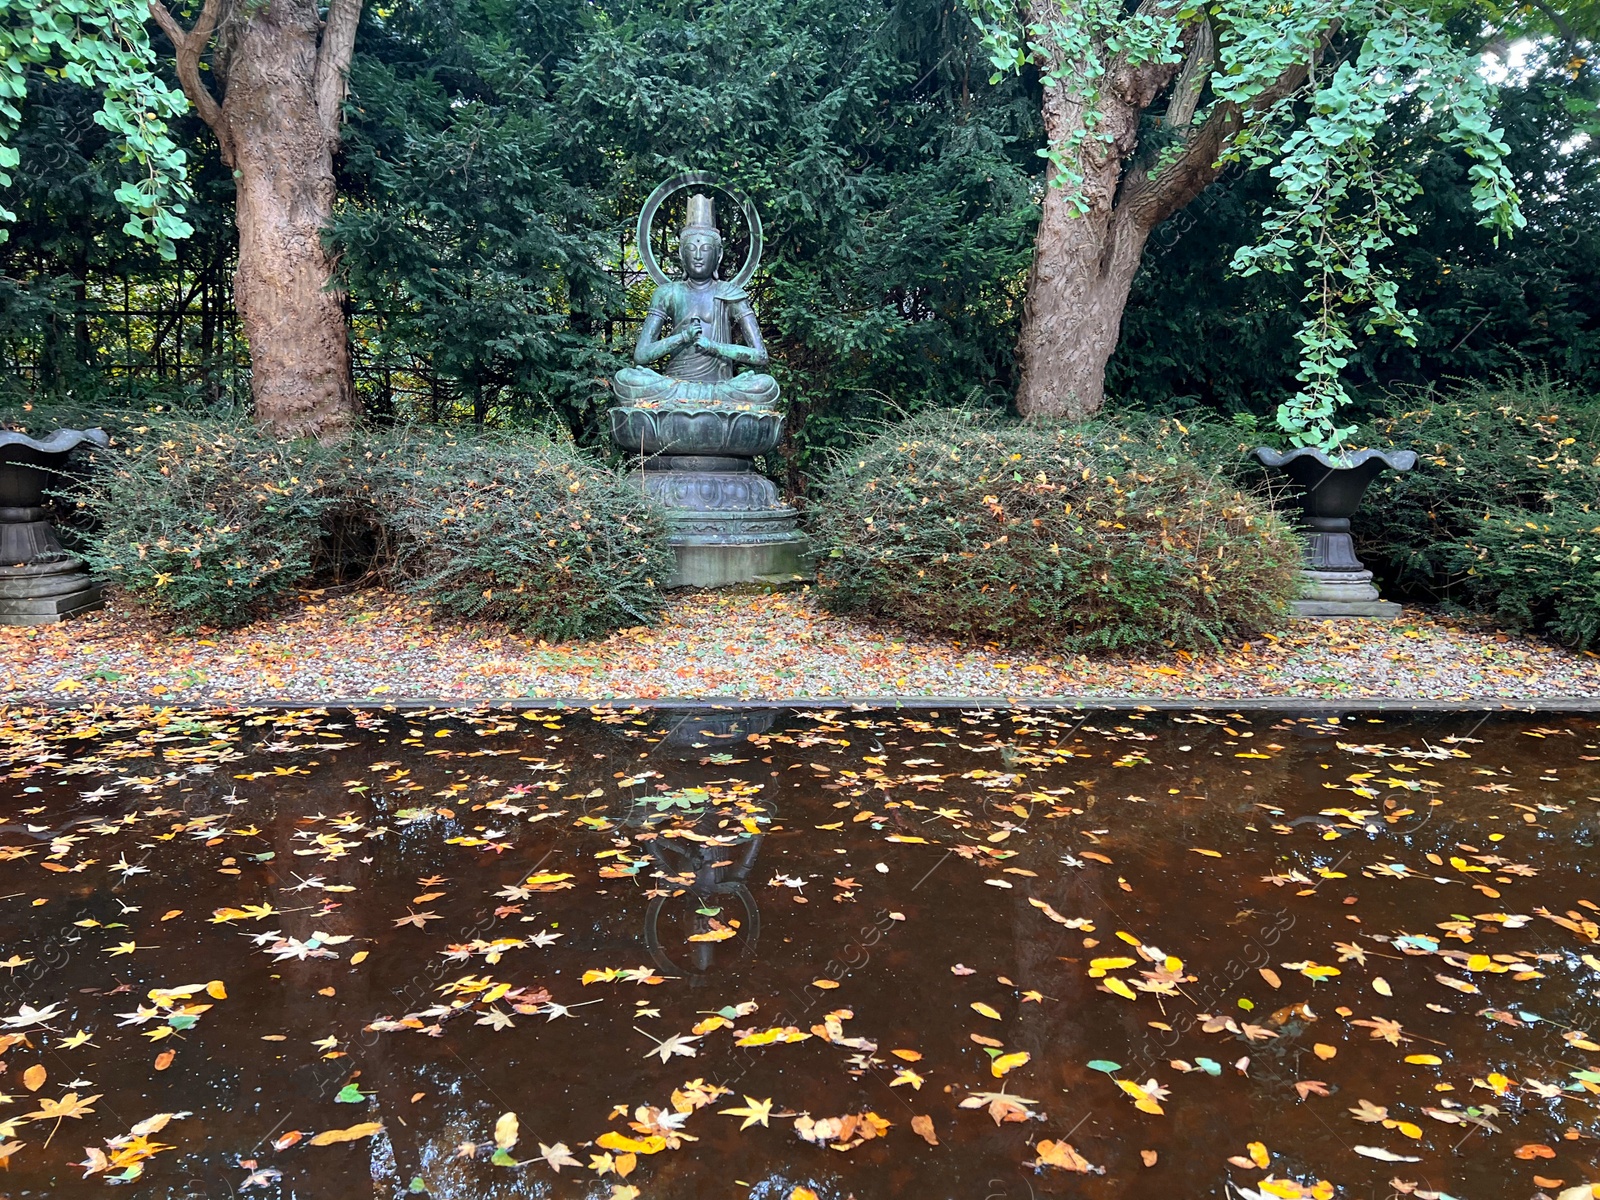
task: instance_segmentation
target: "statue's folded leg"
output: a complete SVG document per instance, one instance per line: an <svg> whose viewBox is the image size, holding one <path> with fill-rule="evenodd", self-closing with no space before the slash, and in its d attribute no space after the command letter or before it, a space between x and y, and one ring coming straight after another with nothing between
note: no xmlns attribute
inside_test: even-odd
<svg viewBox="0 0 1600 1200"><path fill-rule="evenodd" d="M671 398L676 381L649 368L629 366L621 368L614 373L612 381L612 392L625 403L661 402Z"/></svg>
<svg viewBox="0 0 1600 1200"><path fill-rule="evenodd" d="M745 370L724 383L736 403L745 403L763 407L770 407L776 403L780 394L779 385L771 375Z"/></svg>

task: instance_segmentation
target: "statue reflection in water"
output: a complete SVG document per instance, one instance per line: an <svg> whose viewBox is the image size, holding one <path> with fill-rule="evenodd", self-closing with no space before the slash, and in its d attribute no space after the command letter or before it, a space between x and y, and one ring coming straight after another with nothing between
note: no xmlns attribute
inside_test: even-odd
<svg viewBox="0 0 1600 1200"><path fill-rule="evenodd" d="M770 803L743 789L711 789L695 786L640 800L627 823L658 834L644 843L655 863L643 937L652 961L662 972L700 983L755 956L760 934L760 911L748 882L773 813ZM775 722L775 712L703 709L662 715L663 734L651 757L697 761L722 749L733 749L750 734L763 732Z"/></svg>

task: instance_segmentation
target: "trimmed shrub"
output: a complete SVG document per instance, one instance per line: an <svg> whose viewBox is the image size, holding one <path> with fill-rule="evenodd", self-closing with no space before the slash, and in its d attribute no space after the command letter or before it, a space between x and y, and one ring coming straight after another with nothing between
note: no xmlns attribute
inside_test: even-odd
<svg viewBox="0 0 1600 1200"><path fill-rule="evenodd" d="M1374 483L1353 525L1362 554L1394 596L1442 602L1491 617L1504 628L1543 633L1578 649L1600 645L1595 577L1596 527L1600 525L1600 400L1544 381L1473 386L1452 397L1421 403L1398 400L1371 426L1374 442L1418 451L1418 468L1403 475L1385 473Z"/></svg>
<svg viewBox="0 0 1600 1200"><path fill-rule="evenodd" d="M1432 398L1424 402L1398 397L1366 430L1372 444L1412 449L1420 455L1416 469L1404 474L1385 472L1374 482L1353 524L1363 558L1384 578L1389 591L1403 597L1478 604L1481 589L1467 581L1463 546L1492 512L1527 513L1534 522L1560 504L1587 505L1600 500L1600 400L1544 381L1472 386L1451 397Z"/></svg>
<svg viewBox="0 0 1600 1200"><path fill-rule="evenodd" d="M1538 630L1576 649L1600 647L1600 505L1579 506L1558 501L1548 514L1535 516L1524 510L1497 510L1478 522L1474 531L1461 541L1457 563L1465 571L1467 588L1482 608L1504 626Z"/></svg>
<svg viewBox="0 0 1600 1200"><path fill-rule="evenodd" d="M430 602L439 617L482 617L552 641L585 638L652 621L664 603L662 586L674 568L663 513L628 480L574 448L541 435L456 438L443 431L401 431L324 447L312 441L282 442L250 423L122 411L72 414L66 420L101 425L114 435L111 450L83 458L76 483L63 479L69 514L82 518L76 546L94 570L131 600L184 629L237 627L281 608L310 586L390 582ZM56 428L64 413L29 411L27 429Z"/></svg>
<svg viewBox="0 0 1600 1200"><path fill-rule="evenodd" d="M812 523L821 553L821 595L832 611L887 617L918 629L972 639L991 639L1063 650L1198 648L1278 623L1299 584L1302 553L1298 540L1264 502L1245 495L1177 453L1108 425L1062 426L1003 423L960 412L934 412L890 429L834 466L822 484Z"/></svg>
<svg viewBox="0 0 1600 1200"><path fill-rule="evenodd" d="M395 575L407 590L433 603L438 613L502 621L522 632L557 641L585 638L651 622L664 604L663 585L674 569L662 511L628 480L569 446L544 439L485 436L468 440L402 436L357 467L364 478L363 494L387 535Z"/></svg>
<svg viewBox="0 0 1600 1200"><path fill-rule="evenodd" d="M81 548L94 571L148 609L173 620L179 628L239 626L281 605L310 575L327 512L336 500L336 487L327 477L339 464L316 443L279 443L247 424L156 419L126 428L80 490L80 500L92 523Z"/></svg>

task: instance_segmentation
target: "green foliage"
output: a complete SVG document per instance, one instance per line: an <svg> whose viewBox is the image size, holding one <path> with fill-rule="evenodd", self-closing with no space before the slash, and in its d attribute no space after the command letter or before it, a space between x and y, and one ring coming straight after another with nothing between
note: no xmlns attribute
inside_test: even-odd
<svg viewBox="0 0 1600 1200"><path fill-rule="evenodd" d="M350 287L357 382L370 418L566 428L583 445L603 447L607 376L631 346L644 295L621 259L637 206L658 179L681 166L711 166L739 181L761 205L771 244L754 292L786 397L790 439L771 464L797 492L827 456L882 420L975 394L1004 407L1036 215L1043 137L1035 69L986 87L987 52L958 0L877 0L851 8L816 0L726 0L687 7L654 0L402 0L364 10L343 137L333 241ZM192 391L215 403L246 376L229 340L234 184L194 114L167 121L196 192L172 263L124 236L116 189L147 175L96 117L104 92L68 81L56 59L25 68L20 126L4 136L22 158L0 200L17 215L0 250L0 391L86 397ZM1356 399L1345 424L1386 387L1539 368L1600 391L1600 138L1590 136L1600 75L1550 43L1498 91L1491 126L1502 129L1530 227L1508 240L1479 225L1466 151L1440 142L1441 117L1407 96L1391 106L1375 162L1401 161L1424 186L1399 212L1417 232L1368 258L1393 280L1417 343L1360 337L1341 378ZM1169 409L1191 403L1270 419L1281 397L1297 390L1304 292L1295 273L1229 273L1234 248L1253 241L1277 195L1271 174L1240 163L1152 234L1107 380L1117 406ZM1362 45L1357 36L1332 46L1318 81ZM1479 7L1463 4L1452 28L1476 31ZM1170 134L1152 112L1140 137L1156 145ZM1547 21L1537 10L1507 8L1492 20ZM156 66L175 95L170 61Z"/></svg>
<svg viewBox="0 0 1600 1200"><path fill-rule="evenodd" d="M586 638L652 622L664 603L663 586L674 569L662 512L628 479L601 466L572 447L541 438L487 437L463 440L399 436L359 470L369 480L362 492L392 547L394 572L408 590L432 603L438 613L503 621L520 632L556 641Z"/></svg>
<svg viewBox="0 0 1600 1200"><path fill-rule="evenodd" d="M1298 541L1268 507L1195 466L1180 428L1168 425L1145 441L1115 426L1004 424L959 412L927 413L886 431L851 455L840 457L821 487L812 525L821 551L821 596L834 611L873 615L965 639L1000 640L1061 650L1198 648L1277 623L1298 586L1301 551Z"/></svg>
<svg viewBox="0 0 1600 1200"><path fill-rule="evenodd" d="M977 390L1004 399L1035 218L1031 181L1040 113L1022 83L982 87L977 36L948 0L839 5L827 0L724 0L692 6L621 0L600 4L414 0L365 16L354 68L334 240L358 303L378 313L378 330L358 316L358 353L378 356L463 399L462 410L507 424L558 421L582 441L601 443L609 372L626 361L648 294L629 252L637 209L659 180L687 167L720 171L755 198L769 234L763 268L751 286L788 406L792 483L830 446L847 445L859 423ZM725 203L725 233L739 232Z"/></svg>
<svg viewBox="0 0 1600 1200"><path fill-rule="evenodd" d="M1092 207L1082 185L1114 139L1104 128L1115 105L1145 106L1131 98L1140 68L1182 63L1203 26L1216 58L1188 60L1202 71L1189 93L1199 107L1149 169L1157 172L1185 149L1184 130L1225 122L1220 162L1271 166L1280 202L1267 211L1259 240L1236 251L1232 266L1240 273L1302 271L1309 314L1299 332L1301 389L1278 408L1278 423L1294 443L1336 450L1353 430L1334 423L1334 413L1350 399L1340 378L1354 348L1348 311L1356 308L1367 333L1386 325L1408 340L1415 336L1398 302L1397 282L1371 257L1408 231L1402 207L1419 192L1412 154L1384 136L1402 102L1417 103L1431 114L1433 134L1469 157L1472 203L1482 222L1504 233L1523 224L1500 133L1489 120L1491 90L1479 71L1476 52L1457 43L1440 24L1421 13L1374 0L1294 0L1264 8L1247 0L1138 6L1069 0L1044 6L1019 4L1014 0L968 0L998 72L1020 71L1029 62L1043 63L1042 83L1065 91L1077 121L1065 122L1047 151L1053 162L1052 183L1067 189L1069 210L1083 218ZM1303 114L1295 110L1296 72L1313 67L1336 32L1359 47L1353 58L1311 75Z"/></svg>
<svg viewBox="0 0 1600 1200"><path fill-rule="evenodd" d="M561 114L549 99L550 68L537 63L570 50L572 14L464 4L425 3L402 6L372 19L350 74L354 98L343 138L343 201L329 231L345 282L366 304L356 330L363 351L386 361L421 361L435 381L462 397L472 420L538 424L554 417L576 436L594 432L592 406L609 362L600 335L606 310L621 308L621 297L602 264L617 242L593 192L566 177L559 133Z"/></svg>
<svg viewBox="0 0 1600 1200"><path fill-rule="evenodd" d="M1276 420L1295 445L1337 450L1355 430L1335 425L1334 414L1351 400L1341 380L1355 347L1347 311L1365 309L1361 322L1366 334L1387 326L1409 345L1416 342L1410 313L1399 309L1398 281L1372 257L1417 230L1404 217L1404 206L1422 191L1405 151L1383 136L1401 102L1418 105L1433 116L1440 138L1473 160L1468 170L1472 206L1481 223L1504 234L1526 225L1505 160L1506 148L1501 131L1491 126L1491 92L1475 55L1456 45L1439 24L1405 8L1384 6L1362 14L1357 25L1366 33L1355 62L1342 62L1310 97L1311 115L1283 141L1271 170L1281 201L1267 212L1258 242L1237 252L1233 266L1242 272L1303 270L1309 317L1295 335L1301 349L1300 390L1280 406ZM1258 149L1253 155L1258 166L1268 157Z"/></svg>
<svg viewBox="0 0 1600 1200"><path fill-rule="evenodd" d="M1600 649L1600 493L1598 489L1589 503L1556 502L1546 514L1504 509L1492 511L1463 542L1461 563L1465 567L1467 588L1503 627L1537 630L1577 649Z"/></svg>
<svg viewBox="0 0 1600 1200"><path fill-rule="evenodd" d="M100 397L144 407L143 396L154 393L210 392L214 408L223 388L232 382L232 356L223 364L219 343L232 319L226 307L237 233L233 226L233 182L200 118L190 114L173 121L170 132L190 161L186 177L195 194L187 210L195 232L173 244L174 258L162 259L159 247L127 238L120 230L127 213L114 197L118 186L137 177L137 163L123 163L118 138L94 121L102 100L98 93L33 66L28 71L22 124L10 141L20 156L2 200L15 214L0 253L0 359L10 370L0 377L0 389L59 402ZM188 301L187 320L177 322L174 306ZM200 359L204 374L182 371ZM184 364L174 352L181 337Z"/></svg>
<svg viewBox="0 0 1600 1200"><path fill-rule="evenodd" d="M1516 627L1543 631L1580 644L1595 643L1585 604L1592 604L1594 529L1600 518L1600 400L1545 382L1472 387L1454 396L1395 400L1388 413L1371 422L1378 441L1419 452L1418 468L1406 474L1384 473L1373 485L1353 525L1363 555L1396 595L1450 602L1491 615Z"/></svg>
<svg viewBox="0 0 1600 1200"><path fill-rule="evenodd" d="M326 517L336 498L326 474L334 464L315 443L281 443L264 436L251 425L154 417L124 429L82 490L81 500L95 526L84 550L94 572L181 628L238 626L283 604L309 576Z"/></svg>
<svg viewBox="0 0 1600 1200"><path fill-rule="evenodd" d="M29 69L41 67L50 75L103 93L104 100L93 120L116 138L125 162L137 163L144 177L123 180L114 197L129 215L122 231L157 247L164 258L175 257L174 241L193 232L183 217L185 200L192 195L185 177L186 154L169 135L166 120L185 111L187 104L181 93L169 87L154 71L155 57L144 28L149 6L142 0L0 0L0 188L12 183L8 172L19 164L19 154L12 141L22 120L22 102L27 94ZM15 214L0 205L0 222L13 221ZM8 232L0 223L0 241Z"/></svg>
<svg viewBox="0 0 1600 1200"><path fill-rule="evenodd" d="M1508 167L1516 178L1540 181L1521 198L1529 226L1508 240L1483 227L1472 204L1467 157L1448 148L1427 155L1416 168L1423 191L1405 206L1404 218L1417 232L1371 257L1399 283L1416 339L1413 347L1395 338L1361 338L1344 377L1358 399L1350 414L1364 422L1369 398L1397 388L1416 388L1454 378L1488 379L1540 370L1600 393L1600 291L1590 282L1600 271L1600 139L1583 136L1584 116L1569 105L1600 96L1600 72L1591 67L1574 78L1563 62L1534 57L1524 74L1497 89L1493 124L1504 130ZM1107 371L1107 390L1123 408L1209 407L1226 415L1250 412L1272 427L1274 410L1297 370L1301 290L1292 275L1261 272L1246 279L1228 270L1232 250L1275 202L1270 175L1234 166L1200 197L1153 232L1124 317L1122 341ZM1398 110L1390 135L1399 144L1426 145L1431 114L1409 103Z"/></svg>

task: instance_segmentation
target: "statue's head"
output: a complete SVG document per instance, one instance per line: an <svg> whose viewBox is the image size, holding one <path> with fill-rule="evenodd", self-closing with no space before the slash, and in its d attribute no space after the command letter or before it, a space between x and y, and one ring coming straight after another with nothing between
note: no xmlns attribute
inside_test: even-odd
<svg viewBox="0 0 1600 1200"><path fill-rule="evenodd" d="M715 276L721 261L723 250L722 238L716 226L712 198L701 195L691 195L688 199L686 221L679 240L679 258L686 277L695 282L702 282Z"/></svg>

